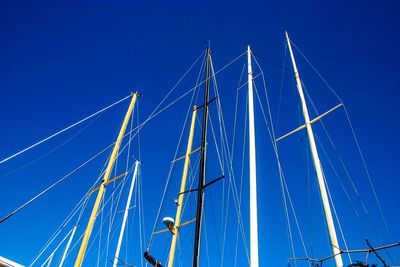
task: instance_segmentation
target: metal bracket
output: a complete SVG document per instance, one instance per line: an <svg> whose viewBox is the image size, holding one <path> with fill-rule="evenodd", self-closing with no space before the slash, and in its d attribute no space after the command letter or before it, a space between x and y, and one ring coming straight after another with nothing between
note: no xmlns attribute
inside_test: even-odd
<svg viewBox="0 0 400 267"><path fill-rule="evenodd" d="M226 176L223 175L209 182L203 186L203 189L216 182L220 180ZM184 194L197 191L200 189L198 188L194 188L196 189L193 189L185 191L179 193L178 196L182 194Z"/></svg>

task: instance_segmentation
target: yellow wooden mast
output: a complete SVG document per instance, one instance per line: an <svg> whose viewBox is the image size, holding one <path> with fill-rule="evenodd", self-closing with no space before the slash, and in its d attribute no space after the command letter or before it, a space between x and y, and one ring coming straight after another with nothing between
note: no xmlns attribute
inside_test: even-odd
<svg viewBox="0 0 400 267"><path fill-rule="evenodd" d="M138 95L136 92L132 94L132 99L122 125L109 160L102 182L98 192L92 212L84 235L75 263L74 267L80 267L82 263L83 259L87 246L97 215L100 205L102 199L105 191L105 188L108 183L112 169L120 147L121 143L123 137L136 102Z"/></svg>
<svg viewBox="0 0 400 267"><path fill-rule="evenodd" d="M194 132L196 118L197 112L197 107L195 106L193 111L191 124L185 159L184 167L182 177L181 183L180 192L177 204L177 209L175 221L174 228L170 250L168 265L168 267L173 267L176 248L176 246L181 218L181 211L182 213L184 195L183 192L185 192L188 169L190 161L190 156L192 152L192 144Z"/></svg>

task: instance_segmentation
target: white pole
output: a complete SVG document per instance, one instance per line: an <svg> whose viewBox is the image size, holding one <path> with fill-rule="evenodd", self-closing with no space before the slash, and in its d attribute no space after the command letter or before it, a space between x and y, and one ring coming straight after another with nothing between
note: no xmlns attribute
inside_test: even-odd
<svg viewBox="0 0 400 267"><path fill-rule="evenodd" d="M56 247L50 255L44 262L41 266L42 267L47 263L47 266L50 266L51 262L52 264L53 258L55 254L59 248L67 238L72 231L72 228L65 236L62 240ZM33 266L33 263L32 263L28 266ZM44 250L43 251L44 253Z"/></svg>
<svg viewBox="0 0 400 267"><path fill-rule="evenodd" d="M320 191L325 217L327 224L331 247L335 259L336 267L343 267L343 263L340 251L336 232L333 219L328 197L326 186L324 181L322 165L321 164L318 153L310 120L308 111L299 74L297 68L289 37L286 31L286 38L288 45L289 50L293 65L294 73L296 79L296 83L302 106L303 113L305 121L310 147L312 154L314 162L314 166L316 171L318 183Z"/></svg>
<svg viewBox="0 0 400 267"><path fill-rule="evenodd" d="M257 192L256 169L256 162L255 139L254 112L253 89L253 78L251 60L251 53L250 46L248 46L247 54L248 60L248 104L249 138L249 164L250 196L250 267L259 267L258 246L258 225L257 202Z"/></svg>
<svg viewBox="0 0 400 267"><path fill-rule="evenodd" d="M133 189L137 175L138 165L139 165L139 161L136 161L133 175L127 200L122 224L119 237L117 246L114 259L113 262L113 267L116 267L118 263L118 260L121 246L124 233L128 214L131 200L132 196Z"/></svg>
<svg viewBox="0 0 400 267"><path fill-rule="evenodd" d="M47 267L50 267L54 257L54 252L53 252L50 257L48 261Z"/></svg>
<svg viewBox="0 0 400 267"><path fill-rule="evenodd" d="M66 258L66 256L68 252L70 246L72 242L75 232L77 228L77 226L74 226L72 230L71 234L65 249L61 260L59 266L59 267L63 267L62 266Z"/></svg>

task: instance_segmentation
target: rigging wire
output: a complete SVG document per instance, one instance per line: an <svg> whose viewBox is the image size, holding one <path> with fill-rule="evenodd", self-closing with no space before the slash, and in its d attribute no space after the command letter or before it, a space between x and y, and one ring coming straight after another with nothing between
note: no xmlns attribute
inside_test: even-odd
<svg viewBox="0 0 400 267"><path fill-rule="evenodd" d="M83 127L81 129L66 140L61 143L44 154L33 160L21 166L2 175L0 175L0 178L6 177L28 167L37 162L41 160L59 149L76 137L79 135L93 124L102 114L99 114L98 116L94 118L95 119Z"/></svg>
<svg viewBox="0 0 400 267"><path fill-rule="evenodd" d="M246 236L244 228L244 225L241 213L239 202L239 194L238 194L236 182L235 175L233 168L233 159L231 158L231 154L229 150L229 146L228 148L226 148L229 153L228 154L228 163L229 161L228 167L229 189L232 190L232 193L234 197L234 204L236 213L240 222L239 226L244 248L246 255L248 263L250 262L249 254L247 244L245 241L246 240ZM224 118L221 107L219 105L219 112L221 112L221 120L223 131L223 137L225 140L225 144L228 144L228 137L227 135L225 123L223 118Z"/></svg>
<svg viewBox="0 0 400 267"><path fill-rule="evenodd" d="M385 217L378 197L376 191L374 184L365 160L364 154L362 151L360 146L353 126L350 119L347 109L345 105L343 105L345 111L346 117L350 126L352 133L354 139L362 161L364 169L368 178L374 197L378 207L387 232L390 239L392 239L392 236L387 223L386 217ZM320 78L331 91L337 98L341 103L345 103L342 100L323 76L314 66L311 62L293 42L291 41L293 45L307 62L317 74Z"/></svg>
<svg viewBox="0 0 400 267"><path fill-rule="evenodd" d="M244 118L243 137L243 143L242 156L241 167L240 182L239 201L239 205L240 207L242 203L243 183L244 174L245 154L246 140L248 139L246 135L248 122L247 124L248 114L248 94L246 94L246 99L245 104L246 102ZM236 229L236 237L235 252L234 263L235 261L234 267L236 267L237 261L238 248L239 228L239 217L238 220L238 226ZM237 96L238 98L238 93Z"/></svg>
<svg viewBox="0 0 400 267"><path fill-rule="evenodd" d="M331 195L329 186L326 179L325 173L323 171L323 177L325 185L327 189L328 196L333 209L336 220L337 221L339 230L343 241L345 246L346 250L348 250L348 247L346 238L345 238L341 223L341 222L339 219L339 218L338 214L336 210L336 206ZM352 264L352 260L350 254L347 254L348 258L349 258L350 264ZM317 138L318 140L318 137Z"/></svg>
<svg viewBox="0 0 400 267"><path fill-rule="evenodd" d="M116 105L131 97L131 95L129 95L125 97L102 109L94 113L79 121L74 123L59 131L43 139L24 149L23 149L16 153L0 161L0 165L23 153L47 141L74 127L97 115L102 113L103 112Z"/></svg>
<svg viewBox="0 0 400 267"><path fill-rule="evenodd" d="M348 178L356 195L358 200L363 208L364 212L368 219L371 226L378 238L382 245L384 243L382 238L376 226L376 224L370 214L367 208L367 205L365 204L361 195L357 189L355 183L350 174L345 164L343 159L340 155L325 125L322 120L320 120L321 124L328 139L330 143L337 155L341 163L346 175ZM319 113L315 105L307 91L305 86L303 85L305 89L306 95L312 106L316 114L320 114ZM386 249L385 252L393 263L393 259L390 253ZM350 120L349 122L350 127L352 127ZM358 139L354 138L356 143L357 145L357 140ZM359 151L362 158L362 155L360 149ZM368 177L368 170L366 169ZM347 118L349 121L348 113ZM362 160L363 164L366 163ZM347 246L345 250L348 250ZM381 217L383 214L381 212ZM356 147L359 149L359 146ZM366 168L366 165L363 167ZM390 235L390 232L387 233ZM388 230L388 228L385 229ZM346 108L345 111L346 113Z"/></svg>
<svg viewBox="0 0 400 267"><path fill-rule="evenodd" d="M125 175L125 177L122 182L122 186L117 197L115 205L113 202L114 200L114 194L112 194L112 202L110 208L112 214L113 212L113 207L115 207L114 212L114 213L110 218L107 236L106 249L106 261L104 262L108 262L108 255L111 230L111 229L113 225L118 211L118 207L121 199L122 193L123 190L128 179L128 175ZM130 132L127 144L126 164L125 169L125 173L128 173L129 164L129 160L131 153L132 134ZM133 121L135 114L139 109L137 105L134 111L131 115L130 122L130 129L132 129L133 125ZM118 166L118 161L116 161L114 169L115 175L116 177L116 173ZM114 236L116 232L116 230L115 229L113 235ZM115 187L115 183L113 183L114 189ZM116 160L120 159L118 157ZM139 133L136 134L139 136Z"/></svg>
<svg viewBox="0 0 400 267"><path fill-rule="evenodd" d="M268 126L268 122L263 108L261 104L261 100L256 86L254 86L258 100L260 104L263 116L264 116L264 120L267 126L269 135L271 140L278 163L277 162L280 175L281 183L284 183L280 185L284 187L284 188L288 197L289 202L295 221L300 238L305 254L308 255L300 225L296 215L292 199L291 198L289 190L281 165L277 148L276 139L274 139L275 135L269 128ZM292 250L293 254L294 252L294 243L292 235L290 231L290 238ZM288 228L289 231L291 229L290 225L290 221L288 215L286 216ZM283 198L285 199L284 195Z"/></svg>
<svg viewBox="0 0 400 267"><path fill-rule="evenodd" d="M343 103L343 101L339 96L333 89L332 87L322 75L314 66L311 62L293 42L291 39L290 42L297 50L302 56L306 61L312 68L314 71L330 90L338 100L342 103Z"/></svg>
<svg viewBox="0 0 400 267"><path fill-rule="evenodd" d="M205 80L201 80L203 81L199 82L185 93L156 113L152 113L149 117L144 123L146 123L148 119L150 119L158 115L158 114L166 109L190 93L194 91L191 102L192 104L197 89L203 84L207 81ZM163 204L166 192L173 169L173 165L172 163L170 169L169 173L162 197L162 199L161 204L157 213L155 224L154 224L152 233L154 233L160 214ZM209 79L211 79L212 78L232 64L240 58L245 54L245 52L240 55L232 60L217 71L212 75L211 75ZM181 139L182 139L183 131L182 131L180 136L174 158L176 158L180 145ZM154 238L154 234L151 234L150 240L147 248L149 249L152 243ZM189 106L188 112L186 116L185 122L184 126L185 125L191 108L191 106ZM189 70L184 74L186 75L189 71ZM206 53L202 53L203 56ZM193 64L191 68L195 65ZM178 85L178 83L177 83L175 87ZM180 83L181 79L179 82Z"/></svg>
<svg viewBox="0 0 400 267"><path fill-rule="evenodd" d="M222 154L223 159L224 159L224 141L222 137L222 133L221 114L218 112L217 111L219 125L219 129L220 143ZM216 76L213 76L213 80L212 78L214 89L214 94L216 98L217 104L217 109L219 105L220 106L221 106L218 85L216 80ZM215 72L213 63L211 60L211 73L213 73ZM223 170L225 169L224 165L223 165L225 161L223 160L222 160L221 171L224 172Z"/></svg>
<svg viewBox="0 0 400 267"><path fill-rule="evenodd" d="M319 139L317 135L316 137L317 141L329 163L343 190L347 198L353 209L360 224L364 228L364 226L365 225L361 224L361 219L358 211L354 205L353 201L351 200L350 196L341 179L331 160L328 155L327 152L322 143ZM352 262L352 260L349 253L348 252L348 256L349 258L351 264ZM345 240L344 239L346 250L348 250L347 244ZM328 187L329 198L330 197L331 198L330 192ZM340 231L342 232L342 230L340 225L339 223ZM336 210L334 207L335 215L336 217ZM364 233L366 230L367 229L364 229ZM326 185L328 184L325 181ZM343 238L343 234L342 233L342 238Z"/></svg>
<svg viewBox="0 0 400 267"><path fill-rule="evenodd" d="M337 213L335 204L333 200L332 196L330 192L329 185L328 185L324 171L322 169L323 174L323 178L325 185L327 189L327 193L329 198L329 201L333 209L333 211L336 221L338 225L339 231L345 246L346 250L348 250L348 247L346 238L345 238L341 224L341 222ZM314 103L311 98L304 83L301 81L303 87L308 99L309 99L311 103L313 108L317 115L319 114ZM352 260L350 254L347 254L347 255L349 259L350 263L352 263ZM317 134L316 137L318 139Z"/></svg>
<svg viewBox="0 0 400 267"><path fill-rule="evenodd" d="M35 200L56 186L69 177L78 170L96 158L103 153L109 148L115 144L114 142L102 150L94 156L79 166L74 170L38 194L18 208L2 219L0 220L0 224L12 216ZM28 147L1 161L0 160L0 164L1 164L27 151L64 132L85 121L97 115L121 102L132 96L129 95L118 101L104 108L81 120L48 137ZM201 57L200 55L189 69L158 105L144 122L133 130L137 132L132 138L136 135L145 124L150 120L175 103L179 100L187 94L185 94L156 113L157 110L177 86L180 82L187 74L193 67ZM124 137L131 133L131 131L123 136Z"/></svg>
<svg viewBox="0 0 400 267"><path fill-rule="evenodd" d="M235 144L236 128L237 117L238 101L238 95L239 91L238 87L240 86L244 71L245 65L243 65L241 73L238 84L236 90L235 110L234 114L233 135L232 134L231 157L233 158ZM223 239L222 243L224 244L222 248L221 259L221 267L222 267L222 263L224 262L225 249L226 235L227 227L227 223L225 223L223 230ZM228 187L225 213L225 222L229 221L228 220L228 211L230 199L230 187ZM236 237L236 243L235 258L234 262L236 265L237 246L238 240L239 228L237 228ZM224 201L225 199L225 182L224 180L223 199ZM220 106L220 100L218 97L217 101L219 102L217 106ZM229 153L229 150L224 149L225 153ZM240 192L243 191L242 190L242 186L240 186ZM228 158L224 159L230 164L229 163ZM219 125L222 125L221 121ZM220 115L219 118L221 120ZM221 131L221 135L222 137L222 133ZM240 198L241 196L241 192L240 194ZM239 221L238 219L238 223L239 225ZM227 143L226 146L228 145ZM222 214L224 213L223 211Z"/></svg>
<svg viewBox="0 0 400 267"><path fill-rule="evenodd" d="M283 69L281 77L280 89L278 105L278 110L277 114L276 123L277 127L279 125L280 115L282 101L283 91L283 85L285 73L286 67L285 69L287 52L287 47L285 44L284 48L283 65Z"/></svg>
<svg viewBox="0 0 400 267"><path fill-rule="evenodd" d="M100 262L101 246L102 235L103 231L104 219L104 208L100 210L100 225L99 230L98 247L97 258L97 262L96 266L99 267ZM105 198L103 197L101 200L100 206L105 206L104 203ZM89 247L88 251L85 256L87 256L89 253L91 247ZM111 199L113 195L109 197ZM97 215L98 217L98 214ZM94 242L93 243L94 245Z"/></svg>
<svg viewBox="0 0 400 267"><path fill-rule="evenodd" d="M337 148L334 143L332 138L327 129L322 119L320 121L323 129L327 137L329 142L337 154L344 170L356 195L362 206L367 217L370 221L371 225L382 243L382 239L378 232L376 228L376 225L371 216L361 196L361 195L357 189L357 188L354 181L350 175L349 171L345 165L343 158L340 155ZM304 84L303 85L307 98L310 102L314 111L318 116L319 114L315 104L308 93L308 92Z"/></svg>
<svg viewBox="0 0 400 267"><path fill-rule="evenodd" d="M338 173L331 159L330 159L326 150L322 144L321 139L320 141L318 137L317 139L318 143L322 150L330 165L342 188L346 196L346 197L351 205L360 225L365 229L363 229L365 237L366 236L368 236L368 232L367 230L362 223L360 214L354 203L351 198L350 195ZM347 173L347 169L345 165L342 165L346 174L346 176L350 174ZM339 160L341 160L341 158L338 154Z"/></svg>
<svg viewBox="0 0 400 267"><path fill-rule="evenodd" d="M292 210L293 215L300 237L300 238L305 254L308 255L307 249L306 249L303 237L297 217L294 208L289 191L284 174L280 160L276 139L274 127L272 119L272 114L270 109L270 105L266 83L264 73L260 65L257 60L253 54L253 57L258 67L261 71L261 75L263 83L264 92L267 104L269 118L271 129L270 129L266 115L257 89L256 85L254 86L256 93L261 109L268 131L269 135L274 151L277 162L280 179L283 201L284 199L284 207L288 233L292 254L295 255L293 236L291 230L290 222L288 212L286 200L286 193ZM294 264L297 266L297 263Z"/></svg>
<svg viewBox="0 0 400 267"><path fill-rule="evenodd" d="M107 199L103 198L101 207L98 213L103 213L106 208L108 204L112 202L112 199L118 190L119 195L120 195L123 188L124 188L125 182L123 181L116 186L115 189ZM88 255L91 248L94 244L95 243L98 236L100 236L99 238L99 242L100 242L102 234L101 235L103 221L114 215L112 214L112 210L109 210L106 215L101 218L101 226L97 233L93 239L87 251L86 255ZM131 166L126 176L130 175L133 169L133 166ZM116 231L116 229L113 234L114 235Z"/></svg>
<svg viewBox="0 0 400 267"><path fill-rule="evenodd" d="M146 237L145 232L146 234L145 221L145 217L143 205L144 201L143 202L142 180L141 165L139 165L138 171L137 188L137 192L138 196L137 197L138 205L139 235L140 241L139 243L140 247L140 251L143 251L143 249L146 245ZM138 159L140 163L141 161L141 150L140 131L138 134L137 140L138 139L137 145L138 153ZM138 123L140 123L139 106L138 104L137 116L136 114ZM141 266L145 266L144 265L143 257L140 257L141 265Z"/></svg>
<svg viewBox="0 0 400 267"><path fill-rule="evenodd" d="M149 242L147 246L147 250L149 250L151 246L154 239L154 235L155 229L159 219L163 205L170 179L172 175L174 164L175 163L171 163L165 187L162 196L161 201L152 230ZM192 106L193 100L195 96L195 92L194 92L191 99L185 118L181 133L180 134L180 138L179 136L177 147L175 151L173 159L177 157L181 141L182 141L184 131L191 109L192 111ZM198 86L196 86L189 90L189 92L193 92L193 88L197 90ZM202 56L203 54L205 58L205 54L203 51ZM187 93L183 94L186 95Z"/></svg>
<svg viewBox="0 0 400 267"><path fill-rule="evenodd" d="M78 203L78 204L74 209L67 217L68 220L65 220L61 225L56 231L57 234L55 234L48 240L44 246L35 257L29 265L30 267L42 256L44 252L52 243L58 236L64 228L69 222L72 218L78 211L81 205L82 207L84 203L83 201L82 203Z"/></svg>
<svg viewBox="0 0 400 267"><path fill-rule="evenodd" d="M348 113L346 106L344 104L344 110L351 129L352 134L359 152L363 165L364 168L368 178L369 183L373 192L374 197L378 207L387 232L390 239L392 239L391 231L389 229L386 218L384 215L380 202L377 195L375 187L364 157L364 153L362 151L357 137L353 126Z"/></svg>
<svg viewBox="0 0 400 267"><path fill-rule="evenodd" d="M81 217L82 217L84 208L87 204L87 202L89 198L90 193L103 175L105 171L105 167L107 163L106 161L103 166L103 170L100 173L98 177L91 187L84 196L79 202L72 212L67 217L56 232L54 233L53 237L50 238L45 245L41 250L42 251L38 254L30 265L31 266L34 264L47 248L55 239L62 230L68 223L77 212L79 207L77 206L82 202L81 206L83 207L80 214L79 215L76 225L78 225ZM98 154L93 157L87 161L87 163L89 162L107 149L112 145L111 143L111 145L103 150ZM124 151L127 145L125 145L117 156ZM80 166L86 165L86 161L85 163ZM45 191L50 190L48 187ZM77 171L79 167L78 168L73 171ZM41 193L45 193L43 190ZM23 206L19 207L23 209ZM52 185L55 186L55 184Z"/></svg>
<svg viewBox="0 0 400 267"><path fill-rule="evenodd" d="M53 251L50 255L43 263L41 266L43 266L54 257L55 253L58 249L63 243L70 234L71 233L73 229L71 229L65 236Z"/></svg>
<svg viewBox="0 0 400 267"><path fill-rule="evenodd" d="M18 208L2 219L0 220L0 224L9 218L28 205L39 197L47 192L62 182L69 177L74 173L87 164L99 156L103 153L109 148L115 144L114 142L103 149L94 156L82 164L65 176L38 194ZM133 129L135 133L132 138L134 138L136 135L146 123L174 104L189 93L187 92L183 95L156 113L159 106L165 101L165 97L161 102L153 111L145 121L141 124ZM49 140L52 136L37 143L35 146L45 141ZM74 124L74 126L83 121L89 118L87 117L79 122ZM131 131L127 133L122 137L125 137L133 132ZM100 112L95 113L88 117L93 117L95 115ZM67 128L61 131L66 131L68 127ZM18 156L15 154L13 157ZM24 152L27 150L29 149L25 149ZM190 92L194 89L192 89L189 92ZM70 128L73 126L69 126ZM115 105L116 103L112 104ZM19 153L20 154L23 152Z"/></svg>
<svg viewBox="0 0 400 267"><path fill-rule="evenodd" d="M228 166L229 190L232 190L232 193L234 197L234 202L235 210L239 220L239 226L244 248L246 255L248 263L250 262L249 254L246 241L246 236L244 228L244 225L242 217L239 202L240 204L239 198L239 194L238 194L234 170L233 169L233 160L231 157L231 153L229 150L229 146L225 149L229 152L227 153L228 157ZM228 137L227 135L225 123L223 118L224 118L221 107L219 105L219 112L221 112L221 121L223 132L223 137L225 140L225 144L228 144Z"/></svg>
<svg viewBox="0 0 400 267"><path fill-rule="evenodd" d="M207 226L206 221L207 221L205 217L207 213L208 212L204 212L203 218L203 222L202 223L204 226L205 237L206 251L206 255L208 266L210 266L210 257L208 241Z"/></svg>
<svg viewBox="0 0 400 267"><path fill-rule="evenodd" d="M30 204L35 200L56 186L62 182L89 163L95 159L103 153L109 148L115 144L115 142L106 147L96 154L83 163L66 175L51 185L29 200L9 214L2 219L0 220L0 224L2 223ZM117 158L121 152L125 149L126 145L125 145L118 154ZM100 179L100 176L97 178Z"/></svg>
<svg viewBox="0 0 400 267"><path fill-rule="evenodd" d="M111 145L102 150L94 156L89 159L69 173L42 191L38 194L33 197L29 200L6 216L0 220L0 223L2 223L30 204L35 200L56 186L65 180L80 169L93 160L106 151Z"/></svg>
<svg viewBox="0 0 400 267"><path fill-rule="evenodd" d="M16 213L20 210L28 205L42 195L63 181L84 166L96 158L114 144L114 143L106 147L93 157L65 176L50 186L27 202L21 206L9 215L4 219L0 221L0 223L7 219ZM59 134L60 134L90 118L98 114L130 97L131 96L127 96L127 97L109 106L102 110L97 112L82 120L76 123L71 125L64 129L49 137L44 139L29 147L0 162L0 164L38 145L54 137ZM143 126L150 120L175 103L186 95L191 92L189 91L185 94L159 111L155 113L164 101L169 94L168 94L145 121L137 127L129 132L128 134L131 134L131 132L137 130L135 136ZM226 65L215 73L214 75L221 71L227 67L243 55L243 54ZM200 84L205 82L203 80ZM194 87L191 91L195 89ZM173 91L171 89L170 93Z"/></svg>

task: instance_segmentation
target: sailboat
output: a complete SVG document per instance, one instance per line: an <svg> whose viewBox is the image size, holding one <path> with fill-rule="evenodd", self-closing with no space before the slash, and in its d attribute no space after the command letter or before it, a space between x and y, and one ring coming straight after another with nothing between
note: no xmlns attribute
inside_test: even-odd
<svg viewBox="0 0 400 267"><path fill-rule="evenodd" d="M233 156L233 147L229 144L219 90L215 78L219 71L215 71L211 59L211 49L207 48L204 54L204 71L199 72L206 77L197 81L195 87L190 89L192 97L186 117L191 113L191 117L186 150L183 156L179 157L179 144L172 161L172 166L184 160L179 189L175 193L175 200L169 202L170 209L166 212L175 211L175 216L168 214L161 221L161 215L170 178L175 174L171 167L153 229L146 249L140 252L150 265L162 267L165 261L168 267L189 265L186 258L190 258L191 266L221 266L230 265L258 267L264 265L260 259L260 255L265 248L260 249L259 240L264 238L260 235L259 210L260 182L257 161L256 142L254 79L252 61L253 54L249 46L243 55L247 55L247 68L246 121L244 129L248 134L248 149L245 143L239 151L248 154L248 173L241 182L235 180L235 170ZM94 245L90 241L96 221L102 216L101 209L107 201L104 196L105 188L123 177L128 177L128 172L132 177L126 203L123 209L123 217L115 252L104 264L136 266L140 263L131 263L120 257L121 247L129 212L140 161L136 160L131 171L112 177L122 140L127 135L126 130L139 94L133 92L129 106L117 138L109 147L114 147L101 174L101 182L99 187L93 185L89 190L89 195L97 194L88 223L85 223L86 229L75 244L80 244L76 257L70 251L79 224L75 224L57 246L47 242L44 249L29 265L34 266L49 247L54 248L40 265L52 266L57 251L60 258L58 265L62 267L67 256L74 258L74 266L78 267L84 264L87 249ZM370 254L374 253L378 259L382 258L379 251L400 245L393 244L354 250L343 248L338 239L332 207L332 199L326 187L328 182L325 178L312 125L344 105L341 103L311 120L305 95L289 37L286 32L286 37L304 120L301 126L279 138L275 138L275 133L272 127L272 149L278 163L279 174L283 173L280 162L277 142L297 132L305 130L312 157L322 203L325 223L327 224L330 255L315 259L308 257L291 259L297 267L298 261L305 260L309 266L332 260L336 267L345 267L343 256L358 252ZM218 225L223 240L214 239L206 240L207 229L203 222L210 220L210 214L205 211L218 201L211 203L208 192L221 188L221 204L213 206L221 209ZM209 243L213 242L222 243L213 246L219 248L220 259L204 262L211 257L200 257L210 253ZM198 147L194 143L198 111L202 112L201 133L200 143ZM242 201L242 189L248 181L248 206L244 207ZM61 182L57 182L21 206L23 208ZM214 105L218 127L212 122L209 107ZM352 262L351 256L347 266L369 266L367 262L362 263ZM138 133L148 120L137 128L128 130L128 135ZM199 100L200 89L204 85L204 96L201 103L192 103ZM18 209L3 218L3 223L22 209ZM190 201L195 202L196 212L190 213ZM163 236L168 241L159 246L158 236ZM206 164L214 161L217 168L208 169ZM148 118L152 118L160 110L158 105ZM269 168L277 168L273 163L263 162ZM215 97L210 98L211 86ZM177 253L189 255L178 258ZM161 261L159 253L163 250L164 254ZM113 235L112 230L108 230L108 237ZM239 239L243 239L241 246L237 245ZM197 187L193 184L197 175ZM284 181L283 186L287 192L287 185ZM227 229L234 224L234 230ZM117 208L110 212L116 214ZM103 256L99 251L97 258ZM193 246L193 254L189 251ZM194 230L191 235L188 230ZM61 243L64 247L61 253ZM98 233L102 233L101 226ZM14 156L6 158L11 160ZM162 248L155 249L157 245Z"/></svg>

